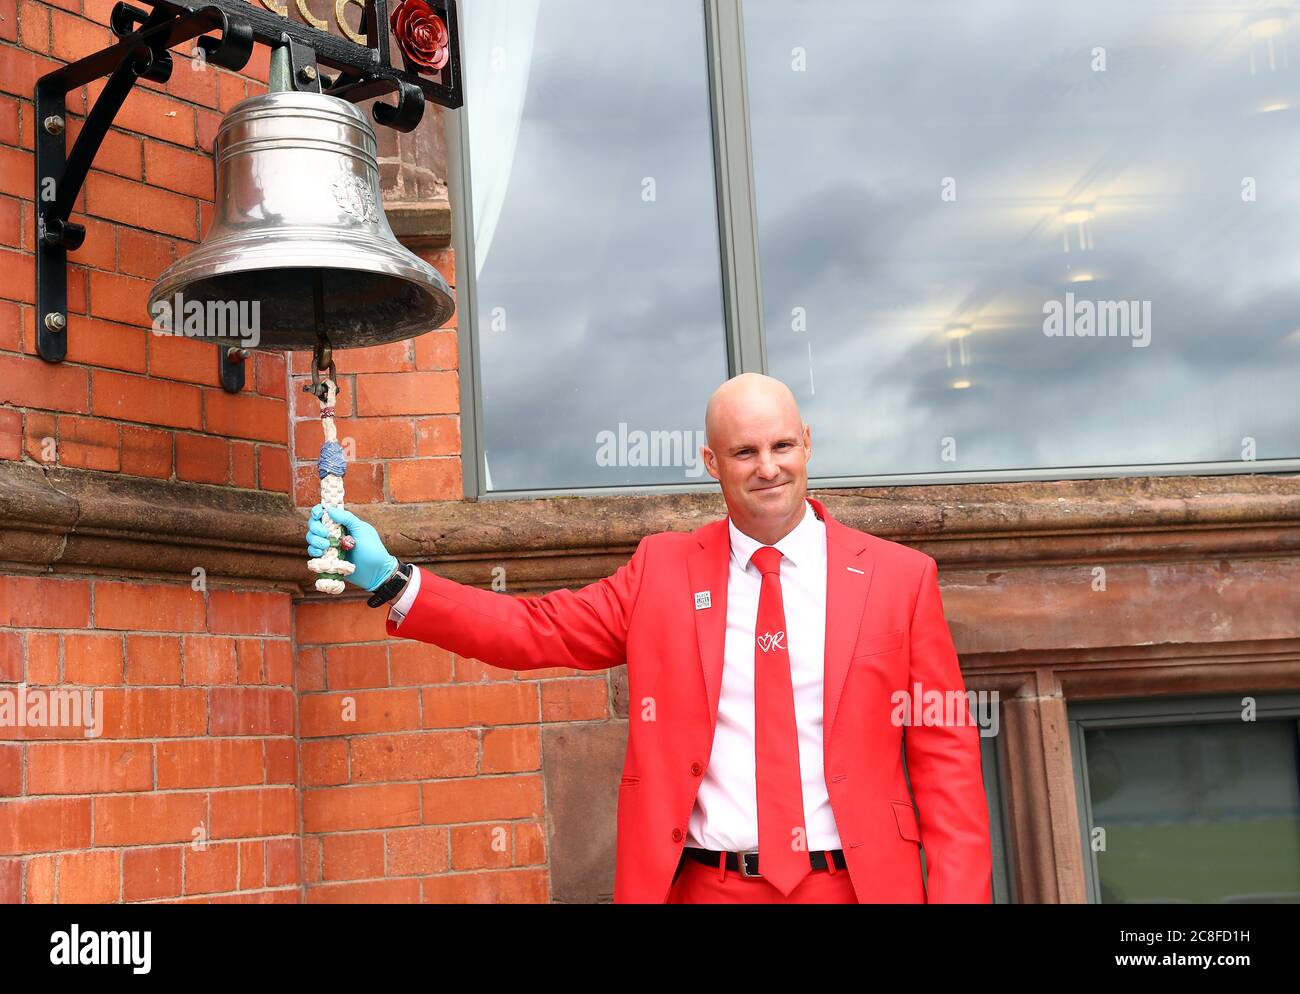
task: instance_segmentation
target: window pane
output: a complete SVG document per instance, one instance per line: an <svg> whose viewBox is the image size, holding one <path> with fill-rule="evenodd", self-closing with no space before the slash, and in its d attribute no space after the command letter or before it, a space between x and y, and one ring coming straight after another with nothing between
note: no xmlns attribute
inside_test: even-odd
<svg viewBox="0 0 1300 994"><path fill-rule="evenodd" d="M1300 772L1297 768L1297 726L1293 720L1268 720L1251 723L1086 729L1085 746L1093 828L1105 828L1105 850L1096 853L1103 903L1162 902L1300 903Z"/></svg>
<svg viewBox="0 0 1300 994"><path fill-rule="evenodd" d="M590 2L579 0L478 0L462 5L477 281L476 308L488 490L696 482L704 478L696 450L706 397L727 375L704 24L701 0Z"/></svg>
<svg viewBox="0 0 1300 994"><path fill-rule="evenodd" d="M955 0L810 0L797 4L746 0L743 11L769 369L794 387L814 432L814 470L818 476L1004 470L1300 457L1300 190L1292 176L1300 160L1300 17L1264 4L1189 5L1125 0L962 2Z"/></svg>

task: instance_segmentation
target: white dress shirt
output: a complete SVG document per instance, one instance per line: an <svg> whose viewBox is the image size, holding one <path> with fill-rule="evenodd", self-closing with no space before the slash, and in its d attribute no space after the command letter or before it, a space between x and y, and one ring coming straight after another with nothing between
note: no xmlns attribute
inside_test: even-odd
<svg viewBox="0 0 1300 994"><path fill-rule="evenodd" d="M756 791L754 649L761 574L748 560L763 544L740 531L728 517L730 543L724 664L716 727L710 763L702 778L688 828L687 846L730 851L749 851L758 849L758 817ZM841 849L825 782L823 758L823 701L827 560L825 525L805 502L805 514L799 525L774 545L783 555L780 572L796 717L805 824L810 851ZM419 591L420 571L417 566L408 585L388 615L399 627Z"/></svg>
<svg viewBox="0 0 1300 994"><path fill-rule="evenodd" d="M724 665L715 734L709 766L702 778L688 828L687 846L714 850L749 851L758 849L754 680L755 632L762 575L748 560L764 544L741 532L729 518L730 549ZM805 516L791 532L774 545L782 554L780 575L793 689L805 824L809 850L841 849L825 782L823 756L823 700L827 562L825 526L809 504L805 503Z"/></svg>

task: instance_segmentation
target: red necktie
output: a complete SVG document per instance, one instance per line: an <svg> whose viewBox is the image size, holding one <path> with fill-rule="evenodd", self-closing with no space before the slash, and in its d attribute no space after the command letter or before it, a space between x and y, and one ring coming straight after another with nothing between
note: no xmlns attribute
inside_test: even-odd
<svg viewBox="0 0 1300 994"><path fill-rule="evenodd" d="M811 870L806 838L793 688L780 580L781 551L771 546L758 548L750 559L762 574L758 611L755 628L755 670L754 674L756 775L759 845L758 872L787 897Z"/></svg>

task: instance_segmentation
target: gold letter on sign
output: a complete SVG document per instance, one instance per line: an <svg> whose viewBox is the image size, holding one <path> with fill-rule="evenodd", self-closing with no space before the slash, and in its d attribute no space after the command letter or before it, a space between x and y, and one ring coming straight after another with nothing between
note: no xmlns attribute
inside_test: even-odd
<svg viewBox="0 0 1300 994"><path fill-rule="evenodd" d="M368 44L366 37L355 32L348 23L344 12L348 4L355 4L361 8L364 16L365 8L364 0L335 0L335 11L336 19L339 29L352 41L363 46Z"/></svg>
<svg viewBox="0 0 1300 994"><path fill-rule="evenodd" d="M317 18L309 11L304 0L295 0L298 11L310 25L319 30L328 30L328 24L326 20Z"/></svg>
<svg viewBox="0 0 1300 994"><path fill-rule="evenodd" d="M288 13L287 3L278 4L273 0L261 0L261 3L270 11L280 16L287 17Z"/></svg>

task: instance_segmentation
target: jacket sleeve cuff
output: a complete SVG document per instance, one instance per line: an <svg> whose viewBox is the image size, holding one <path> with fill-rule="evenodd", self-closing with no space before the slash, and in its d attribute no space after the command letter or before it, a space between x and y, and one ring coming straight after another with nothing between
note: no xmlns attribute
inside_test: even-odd
<svg viewBox="0 0 1300 994"><path fill-rule="evenodd" d="M411 606L414 602L420 588L421 574L420 568L412 563L412 574L403 592L394 603L390 609L388 618L396 628L400 626Z"/></svg>

